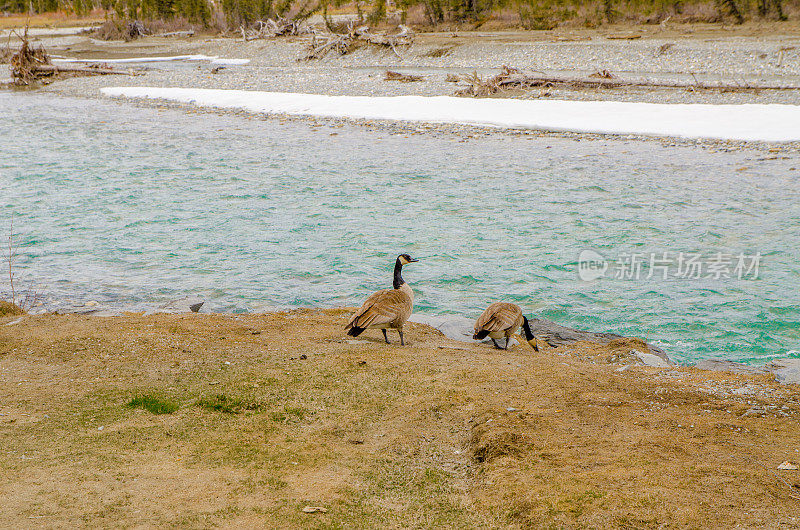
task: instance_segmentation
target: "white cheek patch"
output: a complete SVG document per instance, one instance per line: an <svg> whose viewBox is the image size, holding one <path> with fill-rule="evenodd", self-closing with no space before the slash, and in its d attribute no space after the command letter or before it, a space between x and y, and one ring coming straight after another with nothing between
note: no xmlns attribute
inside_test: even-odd
<svg viewBox="0 0 800 530"><path fill-rule="evenodd" d="M405 260L407 259L401 256L400 258L401 264L403 264L404 265L409 263L409 261Z"/></svg>

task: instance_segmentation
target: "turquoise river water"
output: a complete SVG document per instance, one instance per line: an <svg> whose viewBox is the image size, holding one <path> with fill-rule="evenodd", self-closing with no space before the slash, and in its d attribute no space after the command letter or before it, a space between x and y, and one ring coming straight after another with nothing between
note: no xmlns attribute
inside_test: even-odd
<svg viewBox="0 0 800 530"><path fill-rule="evenodd" d="M406 268L404 276L416 291L415 311L433 314L456 313L474 317L492 300L516 301L528 315L546 317L568 326L642 336L659 344L676 360L686 362L717 356L756 364L778 356L800 356L800 157L767 156L762 152L715 152L695 147L667 147L656 141L520 137L460 138L454 135L399 135L348 126L337 127L138 107L123 102L69 99L37 94L0 93L3 128L0 144L0 230L5 240L12 214L18 247L15 265L19 290L38 289L51 307L90 300L117 307L145 308L191 293L206 298L209 310L239 312L289 307L357 305L370 291L391 286L391 270L396 254L406 251L422 261ZM8 283L0 280L0 296L8 296Z"/></svg>

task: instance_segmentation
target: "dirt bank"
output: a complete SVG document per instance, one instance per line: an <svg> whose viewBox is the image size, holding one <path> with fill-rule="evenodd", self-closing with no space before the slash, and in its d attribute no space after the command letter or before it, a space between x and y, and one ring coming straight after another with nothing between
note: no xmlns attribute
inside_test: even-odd
<svg viewBox="0 0 800 530"><path fill-rule="evenodd" d="M800 506L800 472L777 470L780 463L800 461L800 388L779 385L765 375L741 375L684 368L660 369L631 365L627 351L585 346L536 353L524 344L506 352L455 342L426 326L414 324L407 333L411 346L383 345L376 331L349 343L342 332L347 310L303 310L263 315L131 315L110 318L50 315L0 318L0 526L270 526L569 527L798 527ZM306 506L325 508L326 512L303 513Z"/></svg>

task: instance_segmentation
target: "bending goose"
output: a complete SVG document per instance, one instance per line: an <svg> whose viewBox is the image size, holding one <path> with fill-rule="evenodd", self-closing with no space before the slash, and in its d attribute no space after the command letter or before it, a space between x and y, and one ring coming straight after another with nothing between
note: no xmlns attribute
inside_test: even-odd
<svg viewBox="0 0 800 530"><path fill-rule="evenodd" d="M419 261L406 254L402 254L397 257L394 270L393 289L380 290L368 297L359 310L353 315L345 328L348 336L357 337L366 329L381 329L388 345L387 328L398 329L401 345L404 345L403 326L411 314L413 306L413 291L403 279L401 274L403 265Z"/></svg>
<svg viewBox="0 0 800 530"><path fill-rule="evenodd" d="M523 314L518 305L502 302L494 302L480 316L475 323L473 339L480 340L489 336L497 349L501 349L496 340L502 337L506 339L505 347L507 351L510 338L521 326L524 330L527 341L538 351L535 345L535 340L529 326L527 318Z"/></svg>

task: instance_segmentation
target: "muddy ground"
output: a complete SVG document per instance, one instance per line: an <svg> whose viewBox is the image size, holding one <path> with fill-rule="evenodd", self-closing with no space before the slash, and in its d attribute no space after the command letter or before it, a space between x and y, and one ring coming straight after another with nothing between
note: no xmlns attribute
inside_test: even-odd
<svg viewBox="0 0 800 530"><path fill-rule="evenodd" d="M586 345L535 352L524 343L507 352L449 340L432 328L414 323L406 333L410 346L383 345L380 333L369 331L354 341L342 333L348 310L302 310L269 314L237 315L200 314L102 317L67 315L4 316L0 325L0 527L69 526L470 527L665 528L690 527L799 528L800 472L777 467L800 461L800 387L779 385L766 375L747 376L682 367L658 369L631 364L630 350Z"/></svg>

